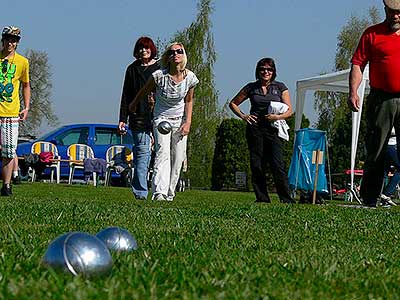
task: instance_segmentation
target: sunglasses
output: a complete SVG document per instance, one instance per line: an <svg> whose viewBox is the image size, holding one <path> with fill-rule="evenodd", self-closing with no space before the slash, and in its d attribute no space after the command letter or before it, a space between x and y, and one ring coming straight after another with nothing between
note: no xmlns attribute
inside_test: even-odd
<svg viewBox="0 0 400 300"><path fill-rule="evenodd" d="M273 73L275 70L273 68L269 67L260 67L259 70L261 72L268 72L266 71Z"/></svg>
<svg viewBox="0 0 400 300"><path fill-rule="evenodd" d="M167 51L169 52L167 52L169 56L172 56L178 54L184 54L184 50L181 48L174 50L171 49Z"/></svg>
<svg viewBox="0 0 400 300"><path fill-rule="evenodd" d="M400 14L400 10L396 10L392 9L387 6L385 6L388 12L388 13L393 14Z"/></svg>
<svg viewBox="0 0 400 300"><path fill-rule="evenodd" d="M6 73L7 71L8 60L6 58L2 63L1 67L2 65L2 73Z"/></svg>

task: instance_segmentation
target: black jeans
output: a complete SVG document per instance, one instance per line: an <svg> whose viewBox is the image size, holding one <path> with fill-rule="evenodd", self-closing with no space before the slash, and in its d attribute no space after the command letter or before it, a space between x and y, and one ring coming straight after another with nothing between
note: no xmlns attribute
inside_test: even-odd
<svg viewBox="0 0 400 300"><path fill-rule="evenodd" d="M365 204L376 204L378 198L382 189L384 174L384 162L388 141L390 137L391 130L394 125L397 139L400 142L400 93L396 94L391 94L380 90L372 89L367 98L367 112L366 116L367 120L366 144L367 155L364 167L364 173L360 191L361 196Z"/></svg>
<svg viewBox="0 0 400 300"><path fill-rule="evenodd" d="M246 135L250 156L250 163L252 175L252 181L257 201L262 202L270 202L270 198L268 194L266 178L267 168L267 163L270 166L272 173L276 189L281 202L290 203L294 202L290 194L288 184L288 179L283 158L282 145L275 128L266 128L248 125L246 129Z"/></svg>

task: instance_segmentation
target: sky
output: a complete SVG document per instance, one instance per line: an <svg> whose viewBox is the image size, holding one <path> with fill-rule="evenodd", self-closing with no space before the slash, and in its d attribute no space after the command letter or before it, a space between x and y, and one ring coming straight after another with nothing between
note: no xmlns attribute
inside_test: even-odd
<svg viewBox="0 0 400 300"><path fill-rule="evenodd" d="M167 41L178 31L187 28L196 18L198 0L154 0L150 1L122 0L107 1L101 0L34 0L7 1L7 8L2 15L0 26L15 25L22 29L22 38L17 51L22 54L28 49L47 52L51 66L53 87L52 92L53 108L61 124L84 123L92 122L117 124L123 79L126 68L133 60L132 52L134 44L139 37L145 35ZM221 106L230 99L247 83L254 80L254 72L257 61L264 57L273 57L276 62L278 79L288 86L294 108L296 80L314 76L333 70L338 33L353 15L360 17L367 16L369 7L376 6L383 18L383 4L381 0L307 0L303 1L295 0L214 0L214 11L211 17L217 59L214 70L216 88ZM308 95L305 106L305 115L313 121L317 118L313 109L312 96ZM43 133L51 129L48 125L39 130ZM248 105L244 104L243 111L248 110Z"/></svg>

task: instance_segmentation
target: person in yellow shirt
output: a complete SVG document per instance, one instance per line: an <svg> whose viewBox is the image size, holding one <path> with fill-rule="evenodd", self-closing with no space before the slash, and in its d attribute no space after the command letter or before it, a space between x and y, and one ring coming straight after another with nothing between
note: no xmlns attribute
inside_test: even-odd
<svg viewBox="0 0 400 300"><path fill-rule="evenodd" d="M0 138L2 165L2 171L3 185L0 191L1 196L8 196L12 195L12 189L10 183L14 165L13 161L16 156L16 152L18 137L19 122L26 120L30 106L30 99L31 93L29 79L29 63L27 59L16 52L17 47L21 37L21 33L20 29L14 26L8 26L3 28L1 41L2 47L0 54ZM20 101L19 94L20 86L22 86L22 92L24 103L24 107L20 112Z"/></svg>

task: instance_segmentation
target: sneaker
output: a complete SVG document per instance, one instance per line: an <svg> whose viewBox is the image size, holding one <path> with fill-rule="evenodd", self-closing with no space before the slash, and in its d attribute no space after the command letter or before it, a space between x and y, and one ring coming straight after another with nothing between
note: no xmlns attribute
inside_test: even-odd
<svg viewBox="0 0 400 300"><path fill-rule="evenodd" d="M390 197L383 194L381 194L380 197L380 206L397 206L397 204L396 203L392 201Z"/></svg>
<svg viewBox="0 0 400 300"><path fill-rule="evenodd" d="M165 201L166 199L163 194L157 194L154 196L154 200L157 201Z"/></svg>
<svg viewBox="0 0 400 300"><path fill-rule="evenodd" d="M3 185L3 186L0 191L1 196L11 196L12 194L12 189L10 184L7 184Z"/></svg>

